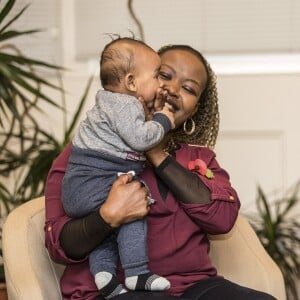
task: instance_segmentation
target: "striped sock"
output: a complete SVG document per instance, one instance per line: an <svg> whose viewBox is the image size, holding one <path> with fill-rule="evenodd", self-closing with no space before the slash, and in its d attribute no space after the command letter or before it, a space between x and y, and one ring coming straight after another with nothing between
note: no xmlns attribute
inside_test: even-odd
<svg viewBox="0 0 300 300"><path fill-rule="evenodd" d="M95 275L95 281L96 285L105 299L110 299L120 294L127 292L122 285L115 276L108 272L100 272Z"/></svg>
<svg viewBox="0 0 300 300"><path fill-rule="evenodd" d="M142 290L159 291L166 290L170 288L170 282L165 278L155 274L148 272L150 273L143 274L136 276L127 277L125 280L125 284L128 289L133 290Z"/></svg>

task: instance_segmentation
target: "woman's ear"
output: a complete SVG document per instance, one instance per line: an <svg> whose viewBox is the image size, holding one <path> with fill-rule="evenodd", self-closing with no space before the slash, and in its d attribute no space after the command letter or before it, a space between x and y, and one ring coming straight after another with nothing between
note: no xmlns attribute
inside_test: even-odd
<svg viewBox="0 0 300 300"><path fill-rule="evenodd" d="M135 79L134 74L130 73L128 73L127 75L126 73L125 80L125 86L128 91L132 92L136 92L137 88Z"/></svg>

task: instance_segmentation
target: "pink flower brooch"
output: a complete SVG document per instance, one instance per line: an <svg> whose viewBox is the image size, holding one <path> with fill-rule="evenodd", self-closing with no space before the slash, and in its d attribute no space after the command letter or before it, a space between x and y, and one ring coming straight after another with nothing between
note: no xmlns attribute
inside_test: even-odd
<svg viewBox="0 0 300 300"><path fill-rule="evenodd" d="M195 172L199 173L199 174L204 176L210 179L214 178L214 176L213 172L209 169L204 161L200 159L196 159L195 161L190 161L188 164L188 169Z"/></svg>

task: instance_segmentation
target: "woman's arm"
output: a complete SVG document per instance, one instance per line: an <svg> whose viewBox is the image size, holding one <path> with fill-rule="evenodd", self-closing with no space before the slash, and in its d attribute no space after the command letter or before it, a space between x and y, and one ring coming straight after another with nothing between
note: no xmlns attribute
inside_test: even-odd
<svg viewBox="0 0 300 300"><path fill-rule="evenodd" d="M235 222L240 206L238 195L231 185L228 173L223 169L219 165L215 158L214 152L207 148L203 147L195 147L182 144L182 148L176 152L176 161L157 147L148 152L147 157L150 162L154 165L156 173L166 184L174 196L179 202L188 215L205 230L208 234L219 234L227 232L231 229ZM213 179L207 177L188 170L188 163L197 159L202 159L215 175Z"/></svg>
<svg viewBox="0 0 300 300"><path fill-rule="evenodd" d="M152 149L147 152L147 158L155 168L156 173L170 189L178 201L185 203L194 204L203 204L211 202L210 191L204 183L200 180L196 174L191 172L181 165L172 157L162 150L160 146L159 146Z"/></svg>
<svg viewBox="0 0 300 300"><path fill-rule="evenodd" d="M92 213L86 217L72 220L65 224L60 235L60 243L66 255L71 258L76 259L80 259L85 257L94 249L116 228L123 224L144 216L147 211L144 203L139 201L146 198L146 191L142 190L140 192L140 184L136 182L127 183L131 179L131 175L124 175L115 181L105 202L101 207L99 211ZM131 202L129 207L126 203ZM130 201L126 198L130 196Z"/></svg>
<svg viewBox="0 0 300 300"><path fill-rule="evenodd" d="M46 184L45 197L46 212L45 233L45 240L46 246L53 260L65 263L77 262L82 260L97 246L116 228L122 224L138 219L143 218L148 212L147 202L146 198L147 194L147 190L139 182L135 181L128 183L131 179L131 175L123 175L115 182L111 190L105 203L98 212L95 212L83 218L71 220L64 212L61 201L61 187L67 164L70 153L70 144L58 157L54 162L49 173Z"/></svg>
<svg viewBox="0 0 300 300"><path fill-rule="evenodd" d="M169 156L155 169L156 173L163 181L169 188L175 196L177 200L183 203L190 204L205 204L211 202L211 195L210 191L207 186L203 183L195 173L191 172L178 163L173 157ZM176 176L173 175L176 174Z"/></svg>

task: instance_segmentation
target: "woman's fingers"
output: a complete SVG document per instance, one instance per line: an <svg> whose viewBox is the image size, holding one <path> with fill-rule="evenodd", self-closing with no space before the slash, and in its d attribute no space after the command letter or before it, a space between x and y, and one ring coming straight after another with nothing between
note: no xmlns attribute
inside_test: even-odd
<svg viewBox="0 0 300 300"><path fill-rule="evenodd" d="M147 196L148 196L148 192L144 185L143 185L138 181L132 181L132 176L128 174L124 174L117 179L113 185L105 202L100 209L100 213L102 217L109 225L113 227L117 227L124 223L132 222L132 221L143 218L147 214L149 210Z"/></svg>

